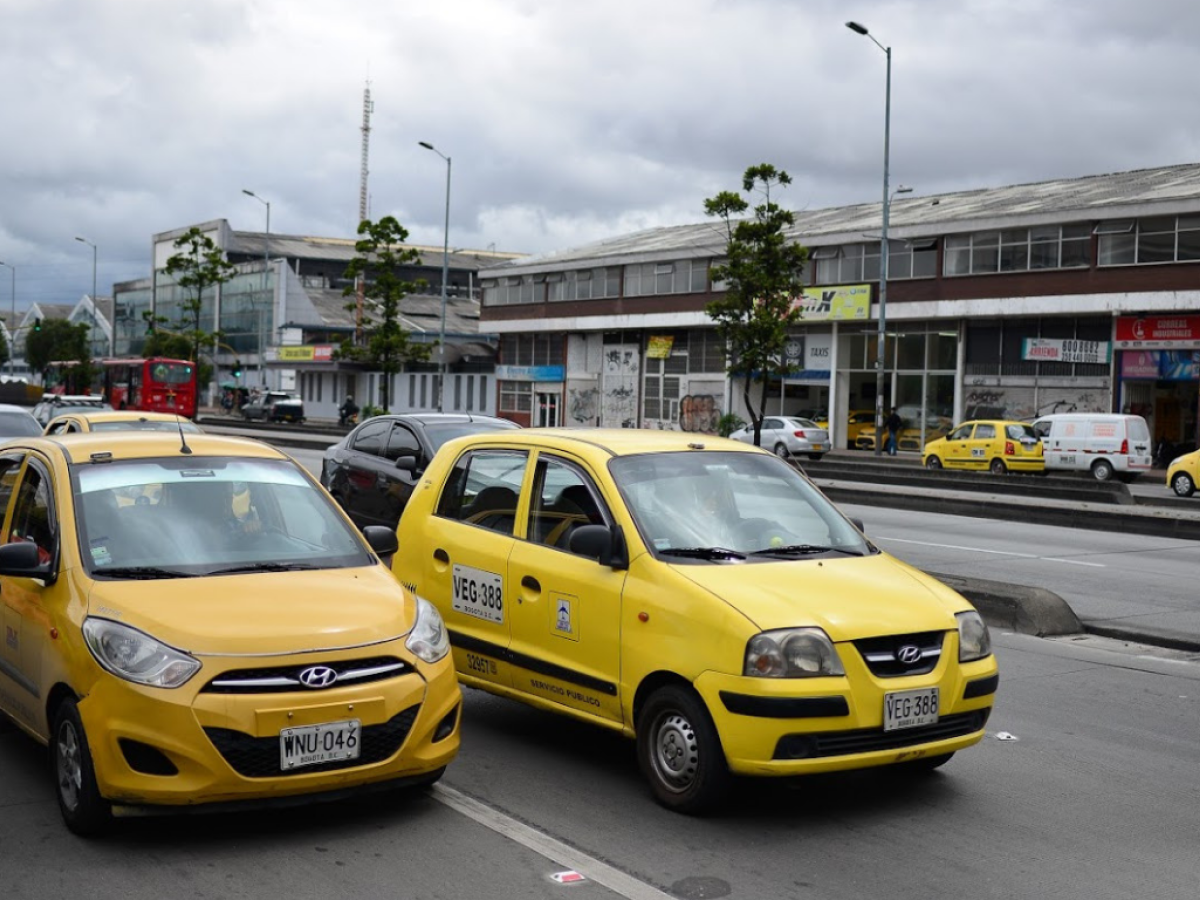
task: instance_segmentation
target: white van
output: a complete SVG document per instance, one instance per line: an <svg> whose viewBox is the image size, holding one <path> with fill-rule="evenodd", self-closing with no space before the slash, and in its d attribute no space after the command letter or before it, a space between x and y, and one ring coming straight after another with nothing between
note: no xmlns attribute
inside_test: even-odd
<svg viewBox="0 0 1200 900"><path fill-rule="evenodd" d="M1107 481L1115 476L1127 481L1135 479L1141 472L1150 470L1152 463L1152 441L1147 423L1142 416L1104 413L1067 413L1042 416L1033 423L1034 430L1042 440L1046 472L1073 471L1089 472L1099 481Z"/></svg>

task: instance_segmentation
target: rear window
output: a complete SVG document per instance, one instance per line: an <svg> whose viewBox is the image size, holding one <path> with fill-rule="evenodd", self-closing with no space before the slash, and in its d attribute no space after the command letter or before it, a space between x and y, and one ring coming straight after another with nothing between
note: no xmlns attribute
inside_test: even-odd
<svg viewBox="0 0 1200 900"><path fill-rule="evenodd" d="M42 433L42 428L34 417L28 413L0 412L0 435L18 437L38 435Z"/></svg>
<svg viewBox="0 0 1200 900"><path fill-rule="evenodd" d="M1144 419L1137 417L1128 420L1128 439L1135 441L1150 441L1150 436L1147 424Z"/></svg>
<svg viewBox="0 0 1200 900"><path fill-rule="evenodd" d="M1007 437L1012 440L1023 440L1034 441L1038 440L1038 436L1034 429L1031 425L1014 424L1010 424L1005 427Z"/></svg>

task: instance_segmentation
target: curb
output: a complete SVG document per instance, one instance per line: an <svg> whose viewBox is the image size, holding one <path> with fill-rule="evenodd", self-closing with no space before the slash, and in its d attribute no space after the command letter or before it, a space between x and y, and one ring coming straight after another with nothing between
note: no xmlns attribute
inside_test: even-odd
<svg viewBox="0 0 1200 900"><path fill-rule="evenodd" d="M957 591L972 603L990 626L1004 628L1019 633L1041 637L1077 634L1085 631L1084 625L1062 597L1044 588L1024 586L982 579L927 572L931 576ZM1153 643L1143 638L1143 643Z"/></svg>

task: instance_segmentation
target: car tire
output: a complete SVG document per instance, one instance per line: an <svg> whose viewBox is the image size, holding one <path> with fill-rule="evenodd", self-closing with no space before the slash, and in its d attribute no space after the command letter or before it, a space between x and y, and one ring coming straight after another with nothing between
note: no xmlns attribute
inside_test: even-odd
<svg viewBox="0 0 1200 900"><path fill-rule="evenodd" d="M1173 477L1171 483L1171 487L1173 491L1177 496L1186 498L1192 496L1195 490L1195 485L1191 476L1185 472L1178 472Z"/></svg>
<svg viewBox="0 0 1200 900"><path fill-rule="evenodd" d="M1112 464L1106 460L1102 459L1096 461L1091 468L1092 475L1098 482L1106 482L1112 480L1115 474L1115 470Z"/></svg>
<svg viewBox="0 0 1200 900"><path fill-rule="evenodd" d="M640 766L655 798L664 807L681 813L696 814L711 809L721 801L729 788L731 778L717 731L703 702L691 688L680 685L668 685L657 690L649 697L638 716L637 729L637 752Z"/></svg>
<svg viewBox="0 0 1200 900"><path fill-rule="evenodd" d="M824 454L820 453L810 453L808 455L811 460L816 461L821 460Z"/></svg>
<svg viewBox="0 0 1200 900"><path fill-rule="evenodd" d="M934 470L939 470L943 468L941 460L936 455L931 455L926 459L925 466L927 469Z"/></svg>
<svg viewBox="0 0 1200 900"><path fill-rule="evenodd" d="M1007 473L1008 469L1003 459L996 457L992 459L989 468L990 472L994 475L1003 475Z"/></svg>
<svg viewBox="0 0 1200 900"><path fill-rule="evenodd" d="M100 834L107 830L112 820L111 804L100 795L96 781L87 737L75 700L67 698L60 703L53 716L51 752L58 804L64 821L68 828L77 835L92 836Z"/></svg>
<svg viewBox="0 0 1200 900"><path fill-rule="evenodd" d="M773 451L777 456L784 459L788 459L791 454L785 444L781 442L776 444Z"/></svg>

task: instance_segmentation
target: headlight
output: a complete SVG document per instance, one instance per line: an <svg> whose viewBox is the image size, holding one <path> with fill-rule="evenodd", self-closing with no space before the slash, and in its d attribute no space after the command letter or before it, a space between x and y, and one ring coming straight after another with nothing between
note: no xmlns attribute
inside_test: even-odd
<svg viewBox="0 0 1200 900"><path fill-rule="evenodd" d="M416 596L417 610L417 619L404 645L419 658L428 663L434 663L442 659L449 651L449 639L444 623L437 609L423 598Z"/></svg>
<svg viewBox="0 0 1200 900"><path fill-rule="evenodd" d="M82 631L91 653L105 670L125 680L144 685L165 688L178 688L189 680L201 667L201 663L189 655L164 644L137 629L109 620L89 617L83 622Z"/></svg>
<svg viewBox="0 0 1200 900"><path fill-rule="evenodd" d="M959 662L967 662L983 658L991 654L990 636L987 626L978 612L972 610L956 614L959 637Z"/></svg>
<svg viewBox="0 0 1200 900"><path fill-rule="evenodd" d="M794 628L760 633L748 642L743 673L748 676L769 677L811 677L844 675L844 669L835 648L826 633L821 628Z"/></svg>

